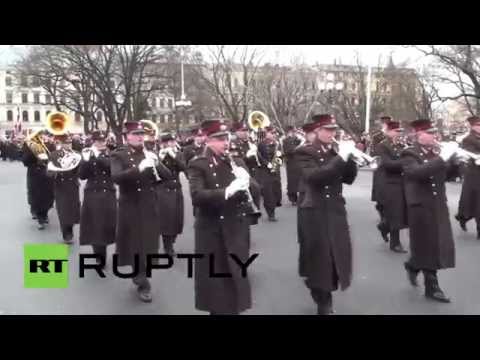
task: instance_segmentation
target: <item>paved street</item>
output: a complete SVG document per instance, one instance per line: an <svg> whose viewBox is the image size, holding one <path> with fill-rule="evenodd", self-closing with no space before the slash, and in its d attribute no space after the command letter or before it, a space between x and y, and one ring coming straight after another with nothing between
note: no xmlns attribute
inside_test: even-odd
<svg viewBox="0 0 480 360"><path fill-rule="evenodd" d="M24 289L23 284L23 243L52 243L62 241L55 209L50 210L50 226L44 231L38 231L35 223L30 217L26 195L26 170L21 163L0 162L0 284L0 314L205 314L194 309L193 279L187 278L187 263L179 259L171 270L156 270L152 280L154 301L150 304L144 304L137 300L134 287L130 280L119 279L110 274L104 280L89 272L84 279L78 278L76 260L78 252L91 253L90 247L73 246L69 289ZM444 290L453 299L453 304L440 304L429 301L423 297L423 287L414 290L408 283L402 266L409 254L400 255L390 252L375 228L377 215L370 197L372 172L361 171L355 184L345 189L348 208L348 215L354 250L354 272L353 285L347 291L334 293L334 306L338 314L480 314L480 241L475 239L474 224L469 222L470 233L463 233L456 222L452 224L456 241L457 268L439 272L440 283ZM250 268L253 291L253 308L245 314L284 314L307 315L315 313L316 308L306 288L297 272L296 208L290 206L284 194L284 206L278 210L279 223L270 223L262 219L258 225L252 228L252 251L260 254ZM177 253L193 252L193 220L188 188L184 180L185 208L185 228L176 245ZM451 218L455 214L460 192L460 184L447 184ZM402 243L408 248L408 233L402 232ZM75 239L78 244L78 227L75 227Z"/></svg>

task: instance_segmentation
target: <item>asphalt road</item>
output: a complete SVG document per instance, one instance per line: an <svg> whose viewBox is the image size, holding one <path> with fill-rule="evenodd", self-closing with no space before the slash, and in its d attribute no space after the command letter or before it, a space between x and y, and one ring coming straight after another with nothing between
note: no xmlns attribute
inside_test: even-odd
<svg viewBox="0 0 480 360"><path fill-rule="evenodd" d="M71 248L70 286L66 289L25 289L23 282L23 243L49 243L62 242L55 208L50 211L50 225L45 231L38 231L35 223L30 217L26 195L26 170L21 163L12 163L0 161L0 282L2 286L0 293L0 314L170 314L174 315L205 314L194 309L194 280L187 277L187 265L185 260L177 260L171 270L157 270L152 279L154 301L149 304L142 303L136 299L135 288L130 280L116 278L110 272L104 280L92 272L82 279L78 278L76 258L79 252L90 253L90 247L79 247L78 242L78 226L74 229L76 243ZM471 231L467 233L462 232L453 220L461 188L461 184L447 184L450 211L456 244L457 268L439 272L440 285L453 300L451 304L436 303L424 298L423 287L414 290L408 283L402 266L409 254L401 255L390 252L376 229L377 215L370 197L372 172L362 170L353 186L346 186L344 192L346 198L354 252L354 267L353 284L347 291L334 293L334 307L338 315L349 314L480 314L480 289L478 277L480 273L480 241L476 240L473 223L468 224ZM296 208L291 206L284 194L284 206L277 210L279 222L270 223L263 219L252 230L252 251L260 254L250 268L253 296L253 308L245 313L253 315L283 314L306 315L315 314L315 306L306 287L297 272L298 249L296 235ZM177 240L176 251L180 253L193 252L193 220L187 182L183 178L185 199L185 223L184 232ZM408 232L401 232L401 241L408 249Z"/></svg>

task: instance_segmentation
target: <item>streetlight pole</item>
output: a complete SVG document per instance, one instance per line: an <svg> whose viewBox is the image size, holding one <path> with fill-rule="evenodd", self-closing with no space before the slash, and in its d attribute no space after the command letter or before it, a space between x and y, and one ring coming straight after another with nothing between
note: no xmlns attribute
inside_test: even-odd
<svg viewBox="0 0 480 360"><path fill-rule="evenodd" d="M366 98L366 116L365 131L368 135L370 128L370 118L371 98L371 66L369 65L368 67L366 93L367 91Z"/></svg>
<svg viewBox="0 0 480 360"><path fill-rule="evenodd" d="M179 111L181 111L182 115L182 120L185 121L186 117L186 111L188 106L189 108L192 104L191 101L187 100L186 101L186 97L184 89L184 69L183 56L182 47L180 50L181 72L181 93L180 100L176 101L175 104L177 119L176 130L178 134L179 128L178 110Z"/></svg>

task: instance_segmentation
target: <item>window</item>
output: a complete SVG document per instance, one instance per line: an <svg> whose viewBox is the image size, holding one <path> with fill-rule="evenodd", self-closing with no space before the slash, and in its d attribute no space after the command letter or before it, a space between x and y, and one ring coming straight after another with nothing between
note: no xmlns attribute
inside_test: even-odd
<svg viewBox="0 0 480 360"><path fill-rule="evenodd" d="M173 100L172 99L168 99L168 107L171 109L173 109Z"/></svg>
<svg viewBox="0 0 480 360"><path fill-rule="evenodd" d="M28 94L26 93L22 93L22 103L28 103Z"/></svg>
<svg viewBox="0 0 480 360"><path fill-rule="evenodd" d="M96 115L97 120L98 122L102 122L103 120L103 113L100 111L98 111Z"/></svg>
<svg viewBox="0 0 480 360"><path fill-rule="evenodd" d="M52 112L49 110L46 111L46 115L48 118L48 115Z"/></svg>
<svg viewBox="0 0 480 360"><path fill-rule="evenodd" d="M157 122L157 115L153 115L152 117L152 121L155 122Z"/></svg>
<svg viewBox="0 0 480 360"><path fill-rule="evenodd" d="M52 102L52 100L51 95L45 95L45 103L47 104L51 104Z"/></svg>
<svg viewBox="0 0 480 360"><path fill-rule="evenodd" d="M76 112L75 113L75 117L74 115L75 121L75 122L79 122L81 121L81 117L80 113Z"/></svg>
<svg viewBox="0 0 480 360"><path fill-rule="evenodd" d="M315 90L315 81L312 81L312 90Z"/></svg>
<svg viewBox="0 0 480 360"><path fill-rule="evenodd" d="M157 107L157 98L153 97L155 98L152 98L152 107L155 108Z"/></svg>
<svg viewBox="0 0 480 360"><path fill-rule="evenodd" d="M6 77L5 82L6 80L6 86L12 86L12 78L10 77Z"/></svg>
<svg viewBox="0 0 480 360"><path fill-rule="evenodd" d="M66 104L66 99L64 95L61 97L61 104Z"/></svg>
<svg viewBox="0 0 480 360"><path fill-rule="evenodd" d="M6 97L6 101L8 104L12 104L13 100L13 94L11 92L7 92Z"/></svg>
<svg viewBox="0 0 480 360"><path fill-rule="evenodd" d="M8 110L7 113L7 121L12 122L13 120L13 112L12 110Z"/></svg>
<svg viewBox="0 0 480 360"><path fill-rule="evenodd" d="M32 86L35 87L39 87L40 85L40 81L38 77L34 76L32 79Z"/></svg>
<svg viewBox="0 0 480 360"><path fill-rule="evenodd" d="M160 117L160 121L161 123L165 123L165 115L161 115Z"/></svg>
<svg viewBox="0 0 480 360"><path fill-rule="evenodd" d="M35 104L39 104L40 102L40 94L38 93L34 93L34 102Z"/></svg>
<svg viewBox="0 0 480 360"><path fill-rule="evenodd" d="M36 122L40 122L40 110L39 112L38 110L34 112L34 121Z"/></svg>
<svg viewBox="0 0 480 360"><path fill-rule="evenodd" d="M22 75L21 78L21 86L23 87L27 87L28 85L28 81L26 76Z"/></svg>
<svg viewBox="0 0 480 360"><path fill-rule="evenodd" d="M172 122L173 118L173 116L174 115L170 114L168 116L168 121L171 122Z"/></svg>
<svg viewBox="0 0 480 360"><path fill-rule="evenodd" d="M23 122L28 122L29 120L28 111L24 110L22 113L22 118Z"/></svg>
<svg viewBox="0 0 480 360"><path fill-rule="evenodd" d="M162 97L160 100L160 108L165 108L165 101Z"/></svg>

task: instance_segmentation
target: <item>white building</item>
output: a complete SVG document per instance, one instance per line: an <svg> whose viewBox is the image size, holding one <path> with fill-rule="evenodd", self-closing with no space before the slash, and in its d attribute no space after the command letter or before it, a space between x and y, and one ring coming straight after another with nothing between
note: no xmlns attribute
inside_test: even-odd
<svg viewBox="0 0 480 360"><path fill-rule="evenodd" d="M34 79L25 77L18 80L12 71L5 68L0 70L0 133L13 130L18 117L22 125L22 130L25 130L42 127L48 114L55 110L51 96L42 88L35 83ZM82 132L82 119L77 115L66 112L75 120L72 132Z"/></svg>

